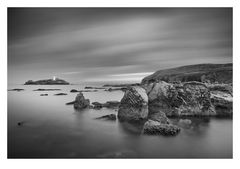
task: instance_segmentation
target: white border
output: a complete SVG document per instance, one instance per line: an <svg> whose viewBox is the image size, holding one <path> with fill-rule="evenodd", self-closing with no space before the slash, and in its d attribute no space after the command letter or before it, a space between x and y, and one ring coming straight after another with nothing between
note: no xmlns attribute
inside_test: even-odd
<svg viewBox="0 0 240 169"><path fill-rule="evenodd" d="M82 1L76 0L68 0L66 1L54 0L2 0L0 6L0 38L1 46L0 53L0 71L1 75L0 100L1 105L0 120L0 164L1 168L12 168L17 169L22 168L26 169L31 168L41 169L46 168L71 168L75 167L80 168L124 168L145 168L149 169L150 167L157 168L199 168L203 169L203 167L212 168L238 168L238 161L240 157L239 149L240 141L239 135L240 125L239 117L240 115L239 108L240 92L239 88L240 80L240 74L239 67L240 69L239 57L240 55L239 50L240 46L239 37L239 32L240 28L239 23L240 9L238 0L159 0L121 0L117 1L111 0L86 0ZM114 160L108 160L104 159L96 160L82 160L84 159L76 160L61 160L57 159L53 160L36 160L38 159L30 160L17 160L7 159L7 7L233 7L234 19L233 61L234 69L234 118L234 143L233 147L234 155L234 159L213 159L209 160L199 159L153 159L127 160L120 159Z"/></svg>

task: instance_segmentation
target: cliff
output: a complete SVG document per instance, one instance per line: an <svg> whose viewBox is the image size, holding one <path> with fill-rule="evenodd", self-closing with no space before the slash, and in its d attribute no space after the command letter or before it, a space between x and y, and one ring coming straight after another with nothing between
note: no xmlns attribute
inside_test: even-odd
<svg viewBox="0 0 240 169"><path fill-rule="evenodd" d="M212 83L232 83L232 63L227 63L229 64L203 64L191 65L174 68L161 70L157 71L151 75L150 75L146 77L142 80L142 84L144 84L154 82L163 81L171 83L172 82L183 82L194 81Z"/></svg>

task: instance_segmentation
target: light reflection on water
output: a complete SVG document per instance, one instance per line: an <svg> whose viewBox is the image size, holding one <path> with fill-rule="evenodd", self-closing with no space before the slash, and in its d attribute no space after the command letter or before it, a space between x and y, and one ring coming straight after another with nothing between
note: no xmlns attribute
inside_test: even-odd
<svg viewBox="0 0 240 169"><path fill-rule="evenodd" d="M88 109L90 110L77 111L73 109L72 105L66 106L65 103L73 101L77 93L70 93L70 89L83 89L83 86L78 85L60 86L25 86L15 85L8 88L24 88L25 90L20 92L12 91L8 91L8 158L16 158L82 158L134 158L232 158L232 119L228 119L206 118L202 119L194 118L190 126L181 126L182 129L179 135L174 137L154 136L147 136L141 134L142 125L136 125L110 121L98 120L95 118L112 113L118 113L113 109L104 109L98 110ZM120 100L124 94L121 91L107 92L100 90L97 92L84 93L85 98L89 98L91 102L97 101L104 102L111 100ZM60 91L31 91L38 88L58 88L63 89ZM69 94L65 96L54 96L54 94L62 92ZM20 120L25 122L23 126L16 125ZM173 123L178 123L180 119L172 119ZM48 96L39 96L43 93L48 93Z"/></svg>

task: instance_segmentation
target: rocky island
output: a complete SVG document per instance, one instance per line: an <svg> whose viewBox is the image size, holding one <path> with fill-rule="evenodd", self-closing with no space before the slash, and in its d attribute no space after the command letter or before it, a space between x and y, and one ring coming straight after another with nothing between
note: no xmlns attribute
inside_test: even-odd
<svg viewBox="0 0 240 169"><path fill-rule="evenodd" d="M70 83L64 80L57 78L53 77L52 79L38 80L37 81L29 80L27 82L26 81L24 85L69 85Z"/></svg>

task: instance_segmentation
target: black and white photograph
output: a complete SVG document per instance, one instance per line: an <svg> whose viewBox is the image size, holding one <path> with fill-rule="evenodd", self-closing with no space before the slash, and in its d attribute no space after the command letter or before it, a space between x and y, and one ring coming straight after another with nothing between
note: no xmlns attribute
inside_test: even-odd
<svg viewBox="0 0 240 169"><path fill-rule="evenodd" d="M7 58L7 158L92 158L96 159L128 158L152 158L156 159L169 158L233 158L233 8L209 8L199 7L183 8L149 7L139 8L135 7L123 8L66 7L62 8L26 7L8 7L7 12L7 29L8 33Z"/></svg>

